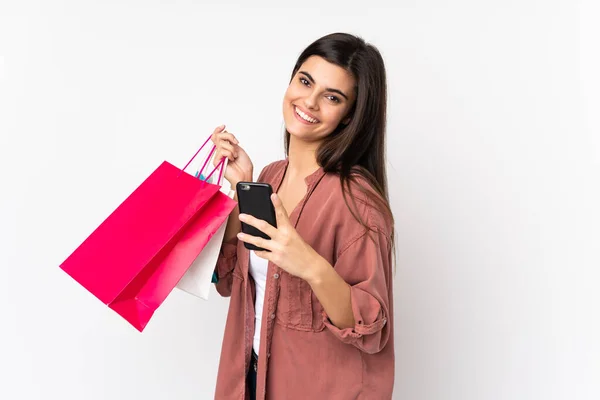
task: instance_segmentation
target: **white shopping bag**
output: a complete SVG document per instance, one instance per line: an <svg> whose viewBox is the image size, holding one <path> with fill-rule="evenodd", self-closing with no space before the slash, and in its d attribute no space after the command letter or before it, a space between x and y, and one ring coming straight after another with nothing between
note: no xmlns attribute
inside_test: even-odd
<svg viewBox="0 0 600 400"><path fill-rule="evenodd" d="M226 227L228 221L225 221L219 229L215 233L178 283L176 287L190 294L208 301L213 273L215 269ZM234 196L234 191L222 186L220 190L231 198ZM227 158L222 170L223 172L227 166Z"/></svg>

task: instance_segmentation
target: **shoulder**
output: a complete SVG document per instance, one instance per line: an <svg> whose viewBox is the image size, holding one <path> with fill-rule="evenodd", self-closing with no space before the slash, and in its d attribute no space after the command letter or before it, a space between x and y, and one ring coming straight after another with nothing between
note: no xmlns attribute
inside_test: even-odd
<svg viewBox="0 0 600 400"><path fill-rule="evenodd" d="M285 169L286 164L286 160L280 160L271 163L265 166L261 171L258 178L258 182L266 182L271 183L272 180Z"/></svg>
<svg viewBox="0 0 600 400"><path fill-rule="evenodd" d="M346 228L356 233L368 230L357 220L356 215L369 229L377 231L389 238L393 230L393 218L386 208L387 202L369 182L366 178L355 173L349 181L343 187L338 173L326 173L315 189L319 202L327 205L328 211L345 221Z"/></svg>

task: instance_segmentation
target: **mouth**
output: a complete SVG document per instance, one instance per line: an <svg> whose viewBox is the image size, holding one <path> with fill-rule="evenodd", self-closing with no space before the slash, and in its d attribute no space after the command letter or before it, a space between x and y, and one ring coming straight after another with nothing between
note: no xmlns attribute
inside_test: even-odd
<svg viewBox="0 0 600 400"><path fill-rule="evenodd" d="M313 116L303 111L298 107L294 105L294 113L297 119L302 122L311 125L316 124L320 121Z"/></svg>

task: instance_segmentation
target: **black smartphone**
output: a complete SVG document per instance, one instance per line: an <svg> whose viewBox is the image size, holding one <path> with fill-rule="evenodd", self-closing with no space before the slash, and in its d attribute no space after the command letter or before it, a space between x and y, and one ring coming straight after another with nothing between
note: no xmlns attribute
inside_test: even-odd
<svg viewBox="0 0 600 400"><path fill-rule="evenodd" d="M275 210L271 200L271 196L273 192L271 185L267 183L245 182L237 182L236 189L240 213L251 215L256 218L267 222L274 227L277 228ZM270 240L271 238L263 232L256 228L242 222L242 232L249 235L260 237ZM252 250L266 250L249 243L243 242L246 248Z"/></svg>

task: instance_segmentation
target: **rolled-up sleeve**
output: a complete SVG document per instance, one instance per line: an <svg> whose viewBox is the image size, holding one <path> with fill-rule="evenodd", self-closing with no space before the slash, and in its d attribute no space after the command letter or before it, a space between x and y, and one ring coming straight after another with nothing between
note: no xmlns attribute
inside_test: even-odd
<svg viewBox="0 0 600 400"><path fill-rule="evenodd" d="M391 250L389 237L378 229L374 227L375 231L367 232L351 240L338 257L335 263L334 268L351 287L351 304L355 322L355 327L341 329L332 324L324 310L323 321L328 330L345 343L350 344L367 353L373 354L382 350L386 344L390 335L390 305L392 294Z"/></svg>
<svg viewBox="0 0 600 400"><path fill-rule="evenodd" d="M238 239L234 238L233 240L223 242L219 254L215 270L217 277L217 281L215 285L217 291L221 296L226 297L232 296L231 295L233 280L233 272L237 259L237 249Z"/></svg>

